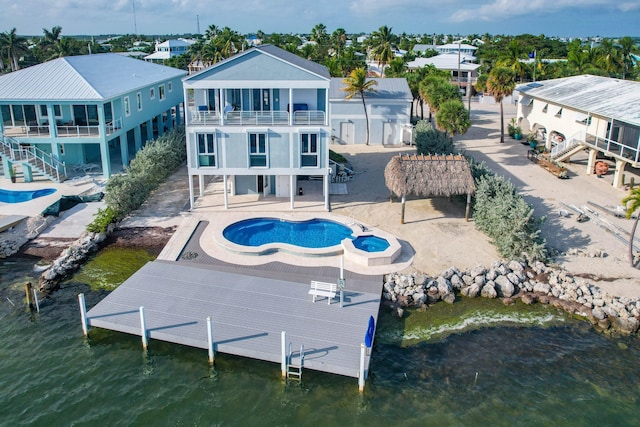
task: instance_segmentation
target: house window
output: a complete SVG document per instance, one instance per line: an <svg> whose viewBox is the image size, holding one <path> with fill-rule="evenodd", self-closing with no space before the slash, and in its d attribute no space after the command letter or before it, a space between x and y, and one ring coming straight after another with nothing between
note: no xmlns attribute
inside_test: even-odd
<svg viewBox="0 0 640 427"><path fill-rule="evenodd" d="M161 101L165 99L165 86L163 85L161 85L158 87L159 91L159 98Z"/></svg>
<svg viewBox="0 0 640 427"><path fill-rule="evenodd" d="M168 82L167 84L167 88L169 92L172 92L172 82Z"/></svg>
<svg viewBox="0 0 640 427"><path fill-rule="evenodd" d="M137 106L138 111L142 110L142 101L141 92L139 92L136 94L136 98Z"/></svg>
<svg viewBox="0 0 640 427"><path fill-rule="evenodd" d="M129 97L124 97L124 111L126 116L129 116L130 114L130 108Z"/></svg>
<svg viewBox="0 0 640 427"><path fill-rule="evenodd" d="M155 99L155 88L150 88L150 98L151 100Z"/></svg>
<svg viewBox="0 0 640 427"><path fill-rule="evenodd" d="M318 152L318 134L314 133L301 133L301 167L319 167Z"/></svg>
<svg viewBox="0 0 640 427"><path fill-rule="evenodd" d="M207 134L196 134L197 141L198 147L198 166L211 167L216 167L215 140L215 134L209 133Z"/></svg>
<svg viewBox="0 0 640 427"><path fill-rule="evenodd" d="M267 167L267 133L249 133L249 167Z"/></svg>

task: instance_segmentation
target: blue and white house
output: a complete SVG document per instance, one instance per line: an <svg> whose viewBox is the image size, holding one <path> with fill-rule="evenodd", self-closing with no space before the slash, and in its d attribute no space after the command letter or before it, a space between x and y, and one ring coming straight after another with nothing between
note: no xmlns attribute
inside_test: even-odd
<svg viewBox="0 0 640 427"><path fill-rule="evenodd" d="M198 176L202 195L205 176L222 176L225 190L225 207L228 207L228 194L257 194L267 197L288 197L293 210L298 179L323 179L325 205L328 209L330 177L329 146L331 131L329 124L329 100L330 76L326 67L302 58L272 45L260 45L247 50L183 79L186 106L187 155L191 209L194 202L193 178Z"/></svg>
<svg viewBox="0 0 640 427"><path fill-rule="evenodd" d="M62 181L70 171L86 172L88 167L108 178L114 170L122 170L143 146L146 141L158 137L171 128L182 123L183 99L182 78L187 72L115 54L99 54L60 58L4 75L0 77L0 155L3 159L5 175L13 166L22 167L25 181L31 180L34 172L39 172L52 179Z"/></svg>

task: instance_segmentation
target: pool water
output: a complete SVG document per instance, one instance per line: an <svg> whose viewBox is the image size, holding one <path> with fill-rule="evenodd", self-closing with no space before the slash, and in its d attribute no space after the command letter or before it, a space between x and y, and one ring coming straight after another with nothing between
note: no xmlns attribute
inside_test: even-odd
<svg viewBox="0 0 640 427"><path fill-rule="evenodd" d="M339 245L343 239L352 237L352 230L348 227L336 222L320 219L314 219L298 222L288 221L272 218L252 218L229 225L223 232L224 237L235 244L254 247L274 243L282 243L309 248L321 248Z"/></svg>
<svg viewBox="0 0 640 427"><path fill-rule="evenodd" d="M52 194L58 190L51 188L42 189L30 191L16 191L0 189L0 202L9 203L19 203L29 201L34 199Z"/></svg>
<svg viewBox="0 0 640 427"><path fill-rule="evenodd" d="M382 252L389 248L390 244L387 240L376 236L360 236L353 240L353 243L356 248L366 252Z"/></svg>

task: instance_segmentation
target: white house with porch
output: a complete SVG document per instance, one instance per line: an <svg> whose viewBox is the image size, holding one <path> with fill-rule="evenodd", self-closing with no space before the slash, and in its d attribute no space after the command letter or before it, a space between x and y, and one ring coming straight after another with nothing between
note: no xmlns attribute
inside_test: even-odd
<svg viewBox="0 0 640 427"><path fill-rule="evenodd" d="M56 181L63 181L74 168L78 172L101 172L105 178L126 166L147 141L155 138L181 122L183 95L181 77L185 75L184 71L114 54L98 54L60 58L0 76L0 149L5 175L15 168L21 168L26 182L32 181L34 172Z"/></svg>
<svg viewBox="0 0 640 427"><path fill-rule="evenodd" d="M438 69L448 71L451 75L452 83L458 85L466 97L467 92L471 92L471 87L477 80L478 75L477 71L481 64L473 63L475 57L464 54L458 55L458 53L444 53L442 54L428 58L418 58L407 63L407 69L412 70L424 67L427 65L432 65Z"/></svg>
<svg viewBox="0 0 640 427"><path fill-rule="evenodd" d="M597 155L601 153L615 161L615 171L612 185L617 188L624 186L623 177L625 167L640 168L640 82L589 75L581 75L565 78L528 83L516 87L519 97L517 112L517 123L525 130L536 132L538 138L542 138L554 161L563 161L588 148L587 174L593 174Z"/></svg>
<svg viewBox="0 0 640 427"><path fill-rule="evenodd" d="M225 208L229 205L228 194L258 194L264 197L276 197L289 198L293 210L299 180L314 179L322 180L326 208L329 208L330 167L329 162L329 145L331 134L329 123L329 100L330 76L327 68L272 45L261 45L246 50L183 79L184 95L187 106L186 126L187 138L187 156L191 209L194 205L194 178L198 176L201 195L204 190L204 176L222 176Z"/></svg>

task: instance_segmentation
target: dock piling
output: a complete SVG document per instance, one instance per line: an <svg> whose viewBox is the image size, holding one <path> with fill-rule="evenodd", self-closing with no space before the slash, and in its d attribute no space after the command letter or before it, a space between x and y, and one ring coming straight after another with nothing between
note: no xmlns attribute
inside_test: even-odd
<svg viewBox="0 0 640 427"><path fill-rule="evenodd" d="M361 343L360 365L360 367L358 379L359 390L361 393L364 391L365 381L365 358L366 348L364 343Z"/></svg>
<svg viewBox="0 0 640 427"><path fill-rule="evenodd" d="M81 316L82 327L85 338L86 337L88 336L88 327L87 316L85 300L84 293L80 293L78 296L80 308Z"/></svg>
<svg viewBox="0 0 640 427"><path fill-rule="evenodd" d="M147 334L145 318L144 309L144 305L139 308L141 327L141 334L143 346L144 350L147 350L148 345Z"/></svg>
<svg viewBox="0 0 640 427"><path fill-rule="evenodd" d="M30 310L33 310L34 305L33 300L32 283L30 282L26 282L25 285L26 302Z"/></svg>
<svg viewBox="0 0 640 427"><path fill-rule="evenodd" d="M286 341L286 332L282 330L281 335L281 370L282 378L286 378L287 374L287 362Z"/></svg>
<svg viewBox="0 0 640 427"><path fill-rule="evenodd" d="M209 361L210 365L214 365L215 352L214 351L213 330L212 322L211 317L207 317L207 322L208 344L208 349Z"/></svg>
<svg viewBox="0 0 640 427"><path fill-rule="evenodd" d="M33 293L35 305L37 311L39 314L39 302L37 294L37 290L35 289L33 289Z"/></svg>

